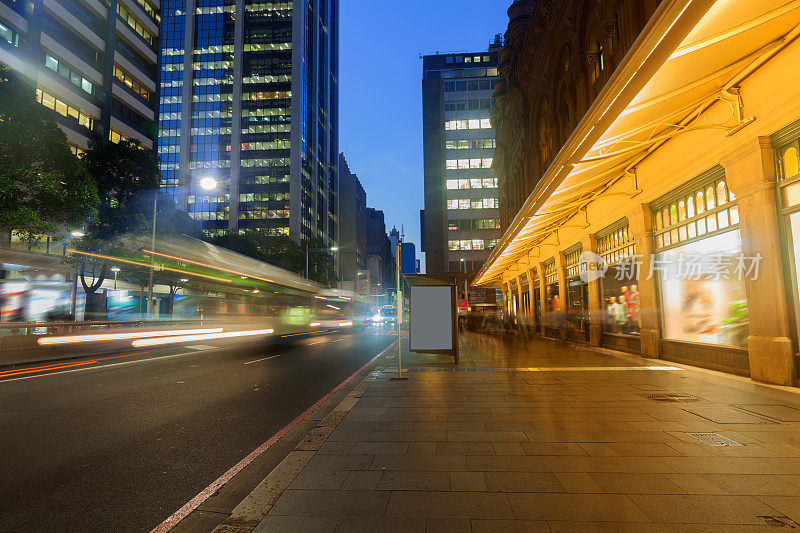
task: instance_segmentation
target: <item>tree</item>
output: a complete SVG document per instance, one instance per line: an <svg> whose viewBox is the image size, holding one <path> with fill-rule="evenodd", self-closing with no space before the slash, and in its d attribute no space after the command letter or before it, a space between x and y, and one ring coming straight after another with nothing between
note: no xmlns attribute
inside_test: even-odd
<svg viewBox="0 0 800 533"><path fill-rule="evenodd" d="M27 233L29 237L37 233L50 233L81 228L95 211L99 193L83 163L70 152L65 135L46 109L35 101L31 87L11 71L0 66L0 227Z"/></svg>
<svg viewBox="0 0 800 533"><path fill-rule="evenodd" d="M288 236L270 234L267 230L259 229L248 229L241 232L235 230L207 239L211 243L263 262L268 263L293 272L300 273L304 267L304 253L298 245Z"/></svg>
<svg viewBox="0 0 800 533"><path fill-rule="evenodd" d="M156 191L159 185L160 172L153 152L142 147L137 140L126 139L116 143L107 140L95 139L90 142L89 149L84 153L83 161L96 184L101 200L97 216L87 228L87 235L94 239L109 241L121 235L132 233L141 233L152 219L152 207L148 210L143 198L148 195L152 203L152 191Z"/></svg>
<svg viewBox="0 0 800 533"><path fill-rule="evenodd" d="M321 237L314 237L316 238L301 241L300 247L304 255L307 246L308 248L308 278L328 287L335 285L337 281L334 265L334 259L333 254L325 244Z"/></svg>

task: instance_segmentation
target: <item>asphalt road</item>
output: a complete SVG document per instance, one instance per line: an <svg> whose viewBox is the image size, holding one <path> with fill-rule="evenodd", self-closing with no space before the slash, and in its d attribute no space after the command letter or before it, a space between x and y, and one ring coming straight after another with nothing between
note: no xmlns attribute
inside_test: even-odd
<svg viewBox="0 0 800 533"><path fill-rule="evenodd" d="M390 344L394 337L373 332L318 336L277 347L254 346L205 352L185 346L138 351L139 355L108 354L108 359L61 368L42 363L0 372L0 531L149 531ZM199 345L224 346L221 342L204 342Z"/></svg>

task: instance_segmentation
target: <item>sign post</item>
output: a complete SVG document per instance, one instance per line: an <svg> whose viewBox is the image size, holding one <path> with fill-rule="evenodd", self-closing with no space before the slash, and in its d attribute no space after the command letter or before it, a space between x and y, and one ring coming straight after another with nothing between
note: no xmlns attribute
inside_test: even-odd
<svg viewBox="0 0 800 533"><path fill-rule="evenodd" d="M397 340L398 348L397 357L397 376L392 380L399 380L408 379L402 376L401 352L402 353L401 335L403 319L403 296L401 288L401 246L399 242L396 247L396 289L397 329L398 335Z"/></svg>

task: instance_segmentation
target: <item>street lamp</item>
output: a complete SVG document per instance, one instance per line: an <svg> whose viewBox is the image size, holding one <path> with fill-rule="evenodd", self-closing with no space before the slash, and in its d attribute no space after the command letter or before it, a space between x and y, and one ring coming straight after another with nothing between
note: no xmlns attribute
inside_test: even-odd
<svg viewBox="0 0 800 533"><path fill-rule="evenodd" d="M201 188L207 191L210 191L215 189L217 185L217 181L211 177L203 177L199 183Z"/></svg>
<svg viewBox="0 0 800 533"><path fill-rule="evenodd" d="M155 254L151 253L151 268L149 275L149 283L147 305L147 315L151 318L153 311L153 273L155 266ZM157 187L154 194L152 227L151 246L151 251L155 253L155 241L156 233L158 189ZM206 176L202 178L199 182L200 187L207 191L211 191L216 188L217 182L214 178Z"/></svg>
<svg viewBox="0 0 800 533"><path fill-rule="evenodd" d="M464 287L465 299L467 303L467 308L469 308L468 299L468 293L467 276L466 263L465 258L462 257L460 260L463 267L463 271L465 274Z"/></svg>
<svg viewBox="0 0 800 533"><path fill-rule="evenodd" d="M85 233L79 230L74 230L76 231L72 231L71 234L73 237L80 238L85 236Z"/></svg>
<svg viewBox="0 0 800 533"><path fill-rule="evenodd" d="M111 271L114 272L114 290L118 289L117 288L117 276L121 269L115 266L111 268Z"/></svg>

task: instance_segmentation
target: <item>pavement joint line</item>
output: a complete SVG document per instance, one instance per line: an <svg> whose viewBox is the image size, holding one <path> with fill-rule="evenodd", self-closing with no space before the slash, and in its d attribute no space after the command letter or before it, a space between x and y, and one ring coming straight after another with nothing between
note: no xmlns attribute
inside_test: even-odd
<svg viewBox="0 0 800 533"><path fill-rule="evenodd" d="M595 371L683 371L687 369L674 366L664 365L658 366L642 366L620 367L557 367L535 368L530 367L510 368L465 368L461 367L453 368L410 368L402 369L402 372L413 373L436 372L544 372L572 372ZM396 369L385 368L382 373L397 373Z"/></svg>
<svg viewBox="0 0 800 533"><path fill-rule="evenodd" d="M678 367L684 370L693 370L704 374L708 374L750 384L796 394L800 394L800 387L792 386L786 386L761 382L752 379L752 378L729 373L681 363L672 361L669 361L671 365ZM586 349L599 353L610 355L623 359L629 359L637 356L624 352L603 347L587 346ZM642 360L655 364L664 361L660 359L647 358L639 356L638 359Z"/></svg>
<svg viewBox="0 0 800 533"><path fill-rule="evenodd" d="M150 533L165 533L169 531L185 518L200 507L203 503L236 475L301 422L307 418L327 401L337 392L374 362L395 346L397 341L394 341L324 396L275 434L209 485L160 524L152 529ZM315 451L303 452L294 449L289 455L296 452L309 454L308 460L300 466L292 469L293 474L289 480L286 486L291 482L315 453ZM226 521L214 530L218 532L243 531L240 525L234 525L234 528L225 528ZM259 487L270 479L271 472ZM245 499L234 510L234 512L244 504ZM371 371L364 379L371 376ZM281 489L278 496L284 491ZM268 507L264 514L269 511ZM258 487L251 494L256 491Z"/></svg>

